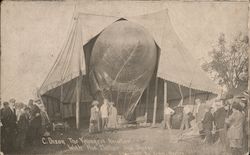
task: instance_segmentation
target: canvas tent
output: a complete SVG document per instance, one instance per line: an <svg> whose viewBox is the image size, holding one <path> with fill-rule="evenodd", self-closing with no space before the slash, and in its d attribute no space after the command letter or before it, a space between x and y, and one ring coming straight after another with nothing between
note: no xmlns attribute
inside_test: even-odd
<svg viewBox="0 0 250 155"><path fill-rule="evenodd" d="M126 20L140 25L146 29L151 34L159 48L159 55L157 68L154 75L151 79L149 85L141 95L136 107L136 114L149 112L148 117L154 124L157 118L159 112L159 120L162 114L160 114L162 109L161 105L167 101L175 103L181 99L187 99L190 104L196 96L201 96L206 99L209 98L209 94L219 94L221 90L207 77L205 72L200 67L196 61L189 54L173 29L167 10L163 10L159 12L132 17L122 17L95 15L93 14L78 13L73 20L72 28L67 41L50 72L42 85L39 91L50 117L54 117L55 113L60 113L63 118L72 117L76 117L76 123L79 128L79 118L84 117L89 118L90 103L95 96L90 92L89 75L89 67L92 50L96 40L102 31L111 24L120 20ZM116 98L119 102L119 97Z"/></svg>

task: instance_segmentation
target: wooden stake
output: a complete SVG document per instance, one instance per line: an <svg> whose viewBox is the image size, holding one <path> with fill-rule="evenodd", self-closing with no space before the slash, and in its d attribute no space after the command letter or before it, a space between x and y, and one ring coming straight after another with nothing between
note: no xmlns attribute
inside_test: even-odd
<svg viewBox="0 0 250 155"><path fill-rule="evenodd" d="M155 91L154 104L153 119L153 126L155 126L156 120L156 112L157 108L158 96L158 92L157 94L158 90L158 79L156 76L155 85Z"/></svg>

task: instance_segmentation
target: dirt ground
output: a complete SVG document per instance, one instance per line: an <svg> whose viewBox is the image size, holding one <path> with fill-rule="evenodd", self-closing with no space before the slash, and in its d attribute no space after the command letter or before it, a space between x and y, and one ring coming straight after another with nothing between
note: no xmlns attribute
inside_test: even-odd
<svg viewBox="0 0 250 155"><path fill-rule="evenodd" d="M149 127L145 128L135 128L130 128L124 129L117 131L108 131L100 133L94 134L89 134L87 129L83 129L79 132L75 131L69 131L63 134L59 133L55 133L50 137L44 137L41 141L42 144L33 146L27 146L26 149L17 153L26 155L33 154L49 154L62 155L66 154L97 155L198 155L202 154L207 155L226 155L222 148L220 144L211 144L213 145L204 144L200 138L196 137L183 140L178 140L178 136L182 133L178 130L164 130L160 128L153 128Z"/></svg>

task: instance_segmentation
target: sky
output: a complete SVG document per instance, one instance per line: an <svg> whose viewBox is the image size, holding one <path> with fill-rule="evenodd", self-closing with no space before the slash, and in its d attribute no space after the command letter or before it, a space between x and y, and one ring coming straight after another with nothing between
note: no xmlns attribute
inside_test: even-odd
<svg viewBox="0 0 250 155"><path fill-rule="evenodd" d="M26 103L29 98L33 98L37 89L41 86L57 57L67 37L70 26L71 19L74 11L78 12L122 16L135 16L159 11L163 9L168 9L170 19L177 34L190 54L197 60L206 59L208 53L216 43L219 35L223 32L229 42L233 40L234 36L241 32L247 35L248 13L248 2L161 2L125 1L121 2L115 1L103 2L99 1L94 3L89 1L75 1L57 2L53 1L35 2L15 2L3 2L1 7L1 49L2 53L1 58L1 93L3 101L15 98L19 101Z"/></svg>

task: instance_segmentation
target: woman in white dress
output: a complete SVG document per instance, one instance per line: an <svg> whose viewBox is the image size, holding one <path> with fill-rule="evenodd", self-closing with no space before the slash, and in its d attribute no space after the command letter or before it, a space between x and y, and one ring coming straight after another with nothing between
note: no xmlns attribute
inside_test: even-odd
<svg viewBox="0 0 250 155"><path fill-rule="evenodd" d="M108 115L108 128L112 129L116 129L117 127L117 110L115 106L114 108L114 102L110 102L110 105Z"/></svg>

